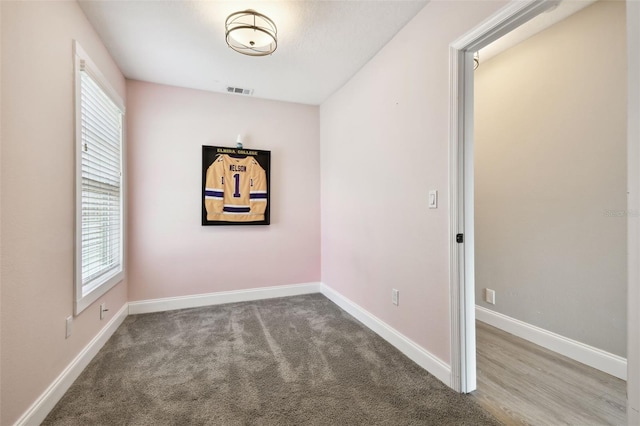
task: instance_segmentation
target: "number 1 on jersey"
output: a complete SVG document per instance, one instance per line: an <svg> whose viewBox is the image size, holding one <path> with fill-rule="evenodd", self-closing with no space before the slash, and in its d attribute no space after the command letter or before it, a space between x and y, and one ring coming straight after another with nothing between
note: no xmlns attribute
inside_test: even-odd
<svg viewBox="0 0 640 426"><path fill-rule="evenodd" d="M233 175L233 176L235 183L235 188L233 196L235 198L239 198L241 197L240 190L240 174L237 173Z"/></svg>

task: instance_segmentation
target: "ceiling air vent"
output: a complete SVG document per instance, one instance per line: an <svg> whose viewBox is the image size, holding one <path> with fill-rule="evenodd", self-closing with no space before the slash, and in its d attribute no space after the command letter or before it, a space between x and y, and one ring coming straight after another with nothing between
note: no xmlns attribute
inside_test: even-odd
<svg viewBox="0 0 640 426"><path fill-rule="evenodd" d="M238 94L242 95L246 95L248 96L253 94L253 89L246 89L235 87L227 87L227 92L230 93Z"/></svg>

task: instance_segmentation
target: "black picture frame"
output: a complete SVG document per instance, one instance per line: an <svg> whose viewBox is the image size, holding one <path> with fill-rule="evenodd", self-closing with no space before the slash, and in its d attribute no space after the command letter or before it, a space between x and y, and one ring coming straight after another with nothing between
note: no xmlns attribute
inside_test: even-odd
<svg viewBox="0 0 640 426"><path fill-rule="evenodd" d="M202 145L202 185L201 192L202 226L243 226L270 225L270 211L271 201L270 194L271 190L270 179L271 151L257 150L252 149ZM218 217L213 219L208 216L206 200L211 200L213 192L207 190L207 172L216 160L225 155L233 159L240 159L248 157L252 157L264 171L266 176L266 206L263 220L252 220L254 219L236 221L236 218L229 215L229 220L218 218L221 216L227 216L216 213L210 215ZM219 192L214 194L219 197ZM211 209L211 202L209 208Z"/></svg>

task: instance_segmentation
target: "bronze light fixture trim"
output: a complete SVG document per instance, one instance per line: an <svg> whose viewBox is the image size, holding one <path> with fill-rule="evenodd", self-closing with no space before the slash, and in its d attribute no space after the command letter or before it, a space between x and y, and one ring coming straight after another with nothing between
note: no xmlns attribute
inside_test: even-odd
<svg viewBox="0 0 640 426"><path fill-rule="evenodd" d="M226 38L226 43L234 50L240 53L251 56L264 56L272 54L277 49L277 28L274 22L267 16L250 9L233 13L227 17L225 22Z"/></svg>

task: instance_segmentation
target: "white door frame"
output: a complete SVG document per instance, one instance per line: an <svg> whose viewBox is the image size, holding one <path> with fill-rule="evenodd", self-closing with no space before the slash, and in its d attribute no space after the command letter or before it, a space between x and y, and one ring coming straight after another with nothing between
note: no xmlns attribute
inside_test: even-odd
<svg viewBox="0 0 640 426"><path fill-rule="evenodd" d="M476 390L475 298L474 268L473 151L473 53L504 35L541 13L558 5L558 0L513 0L512 2L450 45L450 139L449 143L450 157L450 261L451 331L451 386L454 390L465 393ZM463 243L457 242L457 235L462 235Z"/></svg>
<svg viewBox="0 0 640 426"><path fill-rule="evenodd" d="M485 46L543 11L553 7L556 2L552 0L513 0L510 4L450 45L450 206L450 285L451 307L451 387L460 392L467 393L476 389L474 249L473 230L473 83L472 59L473 52ZM640 2L627 1L628 117L627 147L628 167L628 224L627 237L628 253L627 376L627 421L630 426L640 424L640 200ZM456 234L464 235L464 243L456 243Z"/></svg>

